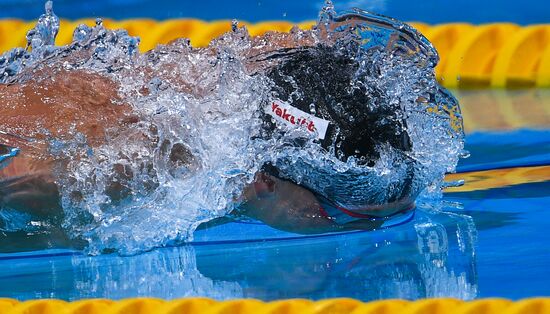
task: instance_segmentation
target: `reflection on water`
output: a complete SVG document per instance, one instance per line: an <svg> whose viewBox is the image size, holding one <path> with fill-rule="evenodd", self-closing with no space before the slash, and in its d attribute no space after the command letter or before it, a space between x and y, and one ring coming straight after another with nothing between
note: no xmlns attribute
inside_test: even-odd
<svg viewBox="0 0 550 314"><path fill-rule="evenodd" d="M119 298L141 296L172 298L188 296L205 296L220 299L250 297L268 300L281 298L300 297L310 298L351 297L366 300L385 298L405 298L410 299L443 296L471 299L477 295L477 280L474 247L476 232L471 217L443 212L433 212L422 208L413 222L384 231L351 233L280 241L198 245L161 249L131 257L107 255L92 257L79 255L44 258L22 258L3 260L9 256L0 256L0 281L10 282L9 287L2 285L0 295L27 299L41 297L72 299L98 297Z"/></svg>
<svg viewBox="0 0 550 314"><path fill-rule="evenodd" d="M530 89L510 90L494 89L490 90L485 89L481 90L457 90L453 91L460 103L464 122L465 132L470 133L477 131L500 131L529 128L530 129L547 129L550 125L550 89ZM494 155L502 154L501 152Z"/></svg>

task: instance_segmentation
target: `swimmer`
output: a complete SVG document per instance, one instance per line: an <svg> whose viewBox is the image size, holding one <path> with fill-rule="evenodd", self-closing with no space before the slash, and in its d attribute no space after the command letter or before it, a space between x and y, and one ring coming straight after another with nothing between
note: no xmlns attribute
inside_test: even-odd
<svg viewBox="0 0 550 314"><path fill-rule="evenodd" d="M63 165L48 149L47 138L52 137L60 139L69 138L77 132L85 134L88 145L97 147L105 142L105 129L123 132L138 121L130 106L123 103L117 91L119 87L107 77L83 71L61 71L44 80L0 86L0 208L14 209L43 217L62 213L54 169ZM330 145L338 145L337 156L343 160L353 156L365 164L372 164L379 156L375 147L386 143L403 152L411 150L411 143L403 127L404 121L395 118L393 108L371 112L360 112L354 104L371 101L376 96L365 93L350 94L342 93L352 78L354 63L325 47L313 47L286 53L284 61L267 74L276 83L278 99L274 99L263 109L264 123L263 136L272 136L274 132L282 132L275 125L287 123L289 112L300 113L308 119L305 127L319 121L316 132L322 129L321 145L328 149ZM374 229L382 227L398 213L399 221L409 218L414 201L409 193L411 174L406 178L402 188L389 197L390 202L374 205L367 194L348 207L336 201L337 193L323 195L316 187L299 185L280 173L276 165L266 164L262 172L257 173L254 181L246 187L237 201L243 203L235 214L258 219L278 229L300 233L330 232L354 229ZM117 176L104 192L115 201L130 195L119 182L132 178L120 168ZM169 153L175 167L188 164L192 156L181 146L175 146ZM300 89L306 96L289 104L289 96L291 88ZM324 78L313 83L305 71L313 71ZM379 119L395 119L395 124L377 127ZM143 145L156 145L155 140L143 136ZM316 103L317 114L307 113L310 103ZM337 112L330 106L337 102L345 110ZM294 78L294 86L289 86L282 76ZM356 122L352 123L346 118L350 115L357 116Z"/></svg>
<svg viewBox="0 0 550 314"><path fill-rule="evenodd" d="M286 160L265 164L262 169L235 200L241 206L232 214L247 216L279 229L299 233L314 233L361 229L371 230L408 221L413 213L414 199L418 192L414 187L415 163L408 155L412 148L405 120L398 105L385 104L380 91L362 87L351 89L359 66L357 61L337 48L321 44L307 44L307 38L302 42L291 43L279 42L279 50L266 51L262 44L263 52L251 49L247 66L251 75L262 74L273 82L273 98L266 101L258 110L264 122L258 136L267 139L297 128L302 128L316 138L316 142L325 152L343 161L354 158L359 165L372 166L380 159L379 147L391 147L401 158L405 171L401 180L385 191L376 191L384 196L368 194L370 182L358 182L353 173L316 169L307 163L294 165L311 174L300 180L293 177ZM22 83L0 84L0 209L12 209L41 217L59 216L63 214L60 197L59 177L66 169L67 161L53 153L51 139L69 140L82 133L89 148L97 148L107 142L106 132L125 134L143 120L119 93L119 85L107 75L76 69L46 68L39 79L32 78ZM163 64L134 70L167 80L175 88L192 95L199 95L205 91L182 79L187 73L182 73L180 68ZM125 183L133 179L133 174L120 164L114 164L113 175L104 192L114 204L131 196L132 192ZM195 167L193 154L184 145L174 145L166 154L173 168L184 168L191 173ZM128 142L155 147L163 147L153 132L140 134L129 132ZM180 53L175 43L169 50L173 55ZM299 148L306 142L298 139L292 144ZM330 181L336 177L339 184L333 187ZM156 182L145 182L152 190ZM152 168L151 164L143 164L144 169ZM147 94L147 87L143 86L143 93ZM277 42L276 36L270 39Z"/></svg>

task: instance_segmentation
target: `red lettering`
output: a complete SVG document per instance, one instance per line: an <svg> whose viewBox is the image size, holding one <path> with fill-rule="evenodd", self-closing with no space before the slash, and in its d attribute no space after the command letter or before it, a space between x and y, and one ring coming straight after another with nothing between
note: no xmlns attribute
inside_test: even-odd
<svg viewBox="0 0 550 314"><path fill-rule="evenodd" d="M313 121L310 121L310 122L307 127L308 130L312 132L316 131L314 130L316 129Z"/></svg>
<svg viewBox="0 0 550 314"><path fill-rule="evenodd" d="M315 132L316 130L314 121L307 119L309 118L303 117L297 118L296 116L292 115L290 111L284 107L282 108L276 102L272 102L271 107L272 112L277 116L285 120L294 125L299 124L297 125L303 126L310 132Z"/></svg>
<svg viewBox="0 0 550 314"><path fill-rule="evenodd" d="M290 122L289 117L290 117L290 113L287 113L287 109L284 109L284 112L282 118Z"/></svg>

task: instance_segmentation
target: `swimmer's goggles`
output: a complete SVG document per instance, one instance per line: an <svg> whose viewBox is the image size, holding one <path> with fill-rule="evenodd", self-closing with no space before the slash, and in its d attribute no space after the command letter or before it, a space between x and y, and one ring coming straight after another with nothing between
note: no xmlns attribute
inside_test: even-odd
<svg viewBox="0 0 550 314"><path fill-rule="evenodd" d="M333 221L337 224L342 225L352 222L362 220L366 220L379 222L382 224L377 228L386 228L399 225L404 224L412 220L414 217L415 212L413 204L405 209L392 215L384 217L378 217L349 210L335 204L323 196L316 193L315 194L321 205L320 211L321 215Z"/></svg>

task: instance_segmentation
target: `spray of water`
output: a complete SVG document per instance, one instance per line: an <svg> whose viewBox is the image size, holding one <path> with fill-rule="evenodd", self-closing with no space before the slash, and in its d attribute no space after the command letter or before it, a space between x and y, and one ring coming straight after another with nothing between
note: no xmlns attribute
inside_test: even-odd
<svg viewBox="0 0 550 314"><path fill-rule="evenodd" d="M0 57L0 83L23 83L50 76L57 71L85 71L105 75L119 84L119 97L130 106L140 121L125 130L106 130L106 143L95 148L89 145L86 136L77 132L63 138L48 137L49 150L63 166L56 174L65 215L63 227L71 237L88 242L87 252L93 254L114 250L124 254L132 254L160 246L173 245L189 240L199 223L225 215L238 205L237 199L244 187L267 162L276 165L282 176L311 188L341 204L345 204L368 196L371 201L382 203L403 192L403 178L414 171L414 182L406 193L413 199L423 191L433 194L440 190L444 173L453 171L463 147L462 121L457 101L437 83L433 70L438 61L437 52L423 36L409 26L398 21L359 10L337 14L329 1L321 12L319 21L314 29L306 31L295 28L289 33L271 33L253 38L235 20L231 31L212 41L208 47L199 49L191 47L188 40L181 39L143 54L138 51L139 39L131 36L124 30L106 30L99 19L94 27L82 25L75 29L72 43L63 47L53 46L60 24L48 0L45 13L27 36L29 47L11 50ZM264 106L273 95L273 82L265 73L281 61L280 52L305 47L327 47L351 58L359 65L355 70L350 93L359 90L377 95L377 101L357 105L358 110L376 110L376 106L387 106L395 112L394 117L408 121L405 126L414 148L405 153L388 146L376 147L380 157L375 164L365 164L353 157L344 159L321 147L316 140L301 129L290 129L280 125L284 132L272 137L260 136ZM114 181L127 194L119 198L107 192ZM302 146L291 145L297 138L306 139ZM341 114L353 121L354 116L342 110ZM300 97L300 90L295 90L292 97ZM391 118L380 123L396 123Z"/></svg>

